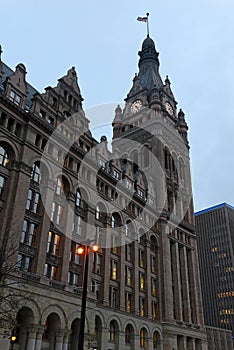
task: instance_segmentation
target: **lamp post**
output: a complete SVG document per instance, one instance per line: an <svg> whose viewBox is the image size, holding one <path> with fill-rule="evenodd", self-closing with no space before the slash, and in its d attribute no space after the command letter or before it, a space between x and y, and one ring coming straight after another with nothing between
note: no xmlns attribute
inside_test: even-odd
<svg viewBox="0 0 234 350"><path fill-rule="evenodd" d="M12 335L10 339L11 345L11 350L13 350L15 341L16 341L16 336L14 335Z"/></svg>
<svg viewBox="0 0 234 350"><path fill-rule="evenodd" d="M84 269L83 288L82 297L81 312L81 316L79 333L78 346L78 350L84 350L84 341L85 321L86 310L87 292L88 273L89 257L91 247L93 252L97 252L99 248L97 245L90 246L91 241L89 240L85 246L83 247L79 247L77 252L80 256L84 254Z"/></svg>

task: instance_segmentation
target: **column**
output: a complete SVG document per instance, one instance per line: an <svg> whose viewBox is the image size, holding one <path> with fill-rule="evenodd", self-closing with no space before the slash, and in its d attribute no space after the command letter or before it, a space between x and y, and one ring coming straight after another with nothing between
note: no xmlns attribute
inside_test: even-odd
<svg viewBox="0 0 234 350"><path fill-rule="evenodd" d="M190 299L189 290L188 273L187 256L186 252L186 248L187 247L183 246L179 248L180 252L179 251L180 257L180 269L181 273L183 294L183 298L182 302L184 306L184 320L190 323L191 323L191 316Z"/></svg>
<svg viewBox="0 0 234 350"><path fill-rule="evenodd" d="M120 309L121 311L125 311L125 247L124 243L119 247L118 248L120 252L119 269L120 267L119 276L119 287ZM124 233L120 233L121 237L123 234ZM133 271L132 272L133 274Z"/></svg>
<svg viewBox="0 0 234 350"><path fill-rule="evenodd" d="M134 286L133 295L135 299L134 302L134 313L137 315L139 315L139 268L138 270L139 262L139 253L138 248L139 250L139 245L137 241L135 241L133 242L134 250L134 255L133 276L133 280Z"/></svg>
<svg viewBox="0 0 234 350"><path fill-rule="evenodd" d="M56 333L55 349L56 350L63 350L63 339L64 335L62 330L58 330Z"/></svg>
<svg viewBox="0 0 234 350"><path fill-rule="evenodd" d="M67 350L68 349L68 345L70 332L65 332L64 334L63 341L63 345L62 350Z"/></svg>
<svg viewBox="0 0 234 350"><path fill-rule="evenodd" d="M190 350L195 350L195 339L193 338L187 338L187 348L185 349Z"/></svg>
<svg viewBox="0 0 234 350"><path fill-rule="evenodd" d="M152 289L151 272L150 274L151 268L151 260L150 243L147 239L146 246L146 270L145 268L146 274L145 273L146 283L146 288L147 288L146 292L146 296L147 300L146 299L147 307L147 317L152 318Z"/></svg>
<svg viewBox="0 0 234 350"><path fill-rule="evenodd" d="M41 350L42 340L42 336L44 332L44 328L40 327L37 327L36 342L35 346L35 350Z"/></svg>
<svg viewBox="0 0 234 350"><path fill-rule="evenodd" d="M173 272L174 286L174 290L175 314L176 320L181 320L183 319L182 314L182 309L181 290L180 270L179 264L179 260L178 243L173 243L172 246Z"/></svg>
<svg viewBox="0 0 234 350"><path fill-rule="evenodd" d="M42 189L41 192L41 196L43 200L44 209L44 213L48 214L43 216L41 224L41 232L39 244L37 252L38 252L37 258L37 262L36 267L37 267L36 274L41 275L45 274L44 273L45 263L46 259L47 247L48 233L50 229L50 218L52 206L52 204L54 197L55 183L52 179L48 179L48 185L44 186L41 185Z"/></svg>
<svg viewBox="0 0 234 350"><path fill-rule="evenodd" d="M30 329L29 328L27 340L27 345L26 350L35 350L36 338L36 329L34 328Z"/></svg>

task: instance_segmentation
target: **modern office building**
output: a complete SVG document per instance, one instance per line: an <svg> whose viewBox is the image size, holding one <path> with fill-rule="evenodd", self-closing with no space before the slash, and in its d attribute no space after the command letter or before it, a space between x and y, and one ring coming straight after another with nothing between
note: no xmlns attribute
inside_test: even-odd
<svg viewBox="0 0 234 350"><path fill-rule="evenodd" d="M234 208L228 204L223 203L198 212L195 215L196 226L198 241L198 250L200 269L203 301L205 325L231 330L234 336Z"/></svg>
<svg viewBox="0 0 234 350"><path fill-rule="evenodd" d="M84 255L78 255L78 248L88 244L99 243L99 250L95 253L90 249L89 260L85 340L85 349L130 350L146 349L151 350L207 350L207 340L204 326L197 253L197 238L195 233L190 171L189 147L187 133L188 127L182 110L177 111L177 105L167 76L164 83L159 73L159 60L154 41L149 36L143 41L139 63L139 72L134 77L132 87L126 97L124 110L117 106L113 122L112 153L107 146L107 138L103 135L99 143L89 130L89 123L82 106L82 98L74 66L69 70L65 76L59 79L56 87L47 87L44 93L39 92L26 81L26 67L19 63L14 71L0 60L0 195L1 257L2 261L0 311L0 350L12 349L25 350L76 350L78 344L84 269ZM8 334L17 336L14 343L9 344Z"/></svg>

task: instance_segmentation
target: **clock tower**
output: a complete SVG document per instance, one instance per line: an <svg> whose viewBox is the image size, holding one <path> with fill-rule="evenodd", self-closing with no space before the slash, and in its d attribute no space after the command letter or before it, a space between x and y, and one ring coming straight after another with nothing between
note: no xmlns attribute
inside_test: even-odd
<svg viewBox="0 0 234 350"><path fill-rule="evenodd" d="M112 141L113 151L122 163L122 174L132 176L137 189L139 177L143 178L144 188L146 194L145 203L145 212L155 213L151 229L156 230L158 237L159 261L158 283L159 297L159 321L162 328L162 341L164 350L181 349L207 350L206 334L204 326L197 255L197 240L195 231L190 166L189 145L187 132L188 128L183 110L176 108L178 104L173 93L168 75L163 83L159 71L159 54L156 50L154 41L148 36L143 42L141 51L139 51L139 72L134 77L132 87L127 95L123 111L119 105L115 112L115 117L113 121L113 137ZM147 233L145 237L147 243ZM153 201L149 202L152 197Z"/></svg>

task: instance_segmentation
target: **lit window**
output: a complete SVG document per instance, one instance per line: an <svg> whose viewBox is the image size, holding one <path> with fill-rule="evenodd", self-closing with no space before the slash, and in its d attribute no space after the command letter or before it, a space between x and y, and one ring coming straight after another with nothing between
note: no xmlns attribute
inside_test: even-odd
<svg viewBox="0 0 234 350"><path fill-rule="evenodd" d="M157 304L154 302L152 302L152 312L153 320L157 320Z"/></svg>
<svg viewBox="0 0 234 350"><path fill-rule="evenodd" d="M132 245L130 244L126 244L125 248L126 250L126 260L131 261L131 255Z"/></svg>
<svg viewBox="0 0 234 350"><path fill-rule="evenodd" d="M132 272L131 268L127 267L126 268L126 285L131 286L132 284Z"/></svg>
<svg viewBox="0 0 234 350"><path fill-rule="evenodd" d="M59 255L59 254L60 236L50 231L49 231L48 235L47 248L47 252L57 256Z"/></svg>
<svg viewBox="0 0 234 350"><path fill-rule="evenodd" d="M145 327L144 329L143 327L140 331L140 345L141 347L146 349L147 347L147 335Z"/></svg>
<svg viewBox="0 0 234 350"><path fill-rule="evenodd" d="M9 157L7 151L2 147L0 147L0 165L5 166L3 167L7 167L7 166L9 163Z"/></svg>
<svg viewBox="0 0 234 350"><path fill-rule="evenodd" d="M156 257L152 255L151 256L151 271L152 273L156 273Z"/></svg>
<svg viewBox="0 0 234 350"><path fill-rule="evenodd" d="M117 262L113 260L111 260L111 279L116 280L117 280Z"/></svg>
<svg viewBox="0 0 234 350"><path fill-rule="evenodd" d="M132 312L131 311L131 305L132 295L130 293L126 293L125 296L126 300L125 301L125 306L126 306L125 308L128 313Z"/></svg>
<svg viewBox="0 0 234 350"><path fill-rule="evenodd" d="M139 273L139 280L140 286L140 290L144 291L145 289L145 275L143 273Z"/></svg>
<svg viewBox="0 0 234 350"><path fill-rule="evenodd" d="M144 298L140 297L139 300L139 308L140 316L145 316L145 302Z"/></svg>
<svg viewBox="0 0 234 350"><path fill-rule="evenodd" d="M156 286L156 280L154 279L152 279L152 295L155 296L156 296L157 289Z"/></svg>

